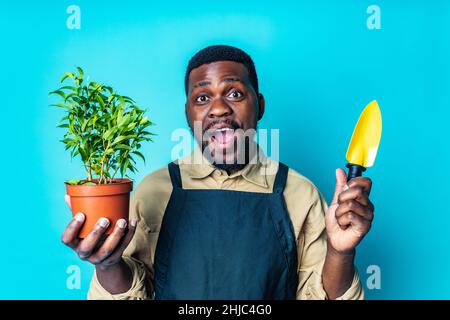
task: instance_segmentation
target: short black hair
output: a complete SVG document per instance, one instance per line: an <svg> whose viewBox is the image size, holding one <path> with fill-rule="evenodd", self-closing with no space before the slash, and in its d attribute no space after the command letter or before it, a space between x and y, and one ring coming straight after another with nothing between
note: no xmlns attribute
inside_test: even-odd
<svg viewBox="0 0 450 320"><path fill-rule="evenodd" d="M258 80L254 63L251 57L247 53L240 49L232 46L224 45L213 45L204 48L196 53L190 60L187 67L185 75L185 86L186 96L188 93L188 82L190 73L193 69L201 66L202 65L220 61L232 61L243 64L246 68L249 76L249 80L257 95L259 95Z"/></svg>

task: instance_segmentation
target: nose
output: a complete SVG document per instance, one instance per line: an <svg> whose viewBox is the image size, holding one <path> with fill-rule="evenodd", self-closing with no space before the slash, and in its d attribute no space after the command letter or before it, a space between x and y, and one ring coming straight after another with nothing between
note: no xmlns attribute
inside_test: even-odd
<svg viewBox="0 0 450 320"><path fill-rule="evenodd" d="M217 98L219 99L215 99L211 105L210 109L208 113L208 117L212 118L225 117L231 115L233 112L232 108L221 98Z"/></svg>

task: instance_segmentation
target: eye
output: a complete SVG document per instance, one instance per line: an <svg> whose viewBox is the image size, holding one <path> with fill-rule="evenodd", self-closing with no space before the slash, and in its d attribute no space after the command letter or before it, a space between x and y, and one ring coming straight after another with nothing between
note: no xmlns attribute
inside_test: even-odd
<svg viewBox="0 0 450 320"><path fill-rule="evenodd" d="M228 93L228 97L233 99L237 99L243 97L243 93L239 91L235 90L233 90L229 95Z"/></svg>
<svg viewBox="0 0 450 320"><path fill-rule="evenodd" d="M207 102L209 98L205 95L200 95L202 96L198 96L195 100L197 103L203 103Z"/></svg>

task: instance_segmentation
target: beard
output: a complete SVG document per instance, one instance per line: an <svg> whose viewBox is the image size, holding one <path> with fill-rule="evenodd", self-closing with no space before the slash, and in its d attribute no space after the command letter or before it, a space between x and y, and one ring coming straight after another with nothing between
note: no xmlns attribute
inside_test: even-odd
<svg viewBox="0 0 450 320"><path fill-rule="evenodd" d="M191 131L201 147L202 152L204 156L215 168L226 171L229 175L234 172L241 170L247 166L250 160L256 145L253 140L254 134L256 127L250 130L246 133L235 120L217 120L211 123L203 129L201 138L196 134L195 130L190 126ZM211 129L215 126L220 124L227 126L226 131L219 132Z"/></svg>
<svg viewBox="0 0 450 320"><path fill-rule="evenodd" d="M202 142L202 150L203 154L212 154L212 159L211 163L215 168L226 171L229 175L234 172L241 170L246 167L250 160L249 157L249 140L246 136L244 141L245 145L243 151L238 151L237 148L238 148L236 140L234 143L234 149L237 150L236 152L237 153L243 152L243 161L238 161L239 156L235 155L230 159L223 154L219 157L216 156L216 151L210 150L208 142Z"/></svg>

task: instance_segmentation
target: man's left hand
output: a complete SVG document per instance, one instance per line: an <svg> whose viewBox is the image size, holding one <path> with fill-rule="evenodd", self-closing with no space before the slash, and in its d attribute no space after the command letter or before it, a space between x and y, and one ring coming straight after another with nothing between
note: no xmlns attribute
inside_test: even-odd
<svg viewBox="0 0 450 320"><path fill-rule="evenodd" d="M347 184L347 177L345 171L341 169L336 169L336 184L334 196L329 208L327 211L325 220L328 239L328 243L336 252L345 254L352 253L355 248L360 242L370 229L374 214L374 207L369 199L372 183L370 179L365 177L358 177L351 179Z"/></svg>

